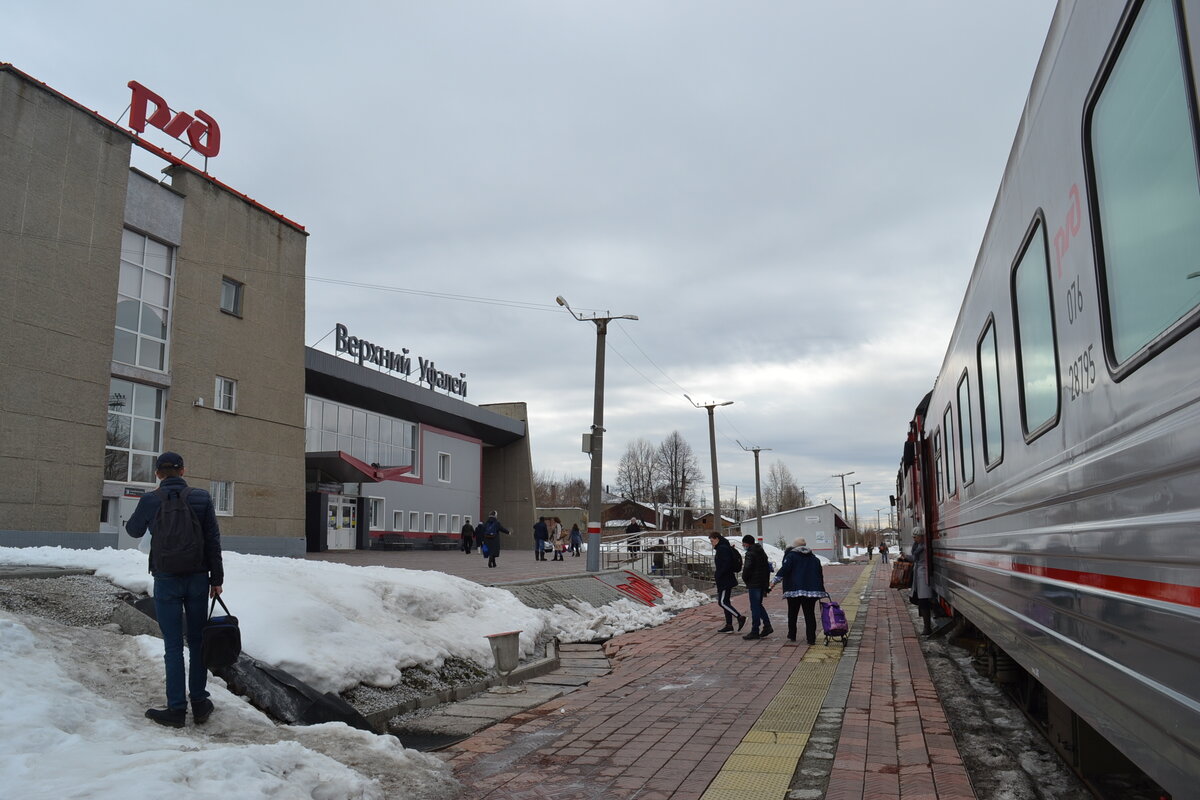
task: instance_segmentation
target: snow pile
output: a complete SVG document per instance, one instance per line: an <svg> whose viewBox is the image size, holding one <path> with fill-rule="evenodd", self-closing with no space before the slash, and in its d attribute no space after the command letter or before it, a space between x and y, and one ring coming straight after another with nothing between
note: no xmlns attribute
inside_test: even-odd
<svg viewBox="0 0 1200 800"><path fill-rule="evenodd" d="M641 602L624 598L598 608L584 601L573 602L570 608L558 604L544 613L547 618L547 627L558 630L558 638L563 642L582 642L608 638L631 631L663 624L671 617L671 612L698 606L712 601L711 597L698 591L675 592L661 582L655 582L664 595L663 599L658 605L648 606Z"/></svg>

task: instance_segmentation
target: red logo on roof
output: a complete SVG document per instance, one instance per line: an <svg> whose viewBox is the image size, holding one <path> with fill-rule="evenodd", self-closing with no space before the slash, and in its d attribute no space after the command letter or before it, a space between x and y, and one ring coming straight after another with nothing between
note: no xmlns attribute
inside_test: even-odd
<svg viewBox="0 0 1200 800"><path fill-rule="evenodd" d="M129 126L139 133L144 133L147 123L182 141L182 135L186 133L188 142L195 151L206 158L216 156L220 147L220 130L216 121L202 110L196 110L193 115L182 111L173 113L161 96L135 81L130 81L127 85L133 91L129 115ZM148 114L150 103L154 106L153 114Z"/></svg>

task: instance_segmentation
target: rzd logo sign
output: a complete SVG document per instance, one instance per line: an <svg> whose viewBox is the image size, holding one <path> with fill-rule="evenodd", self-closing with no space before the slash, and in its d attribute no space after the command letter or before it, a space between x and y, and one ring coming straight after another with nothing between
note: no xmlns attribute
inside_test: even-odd
<svg viewBox="0 0 1200 800"><path fill-rule="evenodd" d="M610 580L619 580L617 575L607 575L603 577L611 579L606 580L600 576L592 576L604 583L634 599L653 607L655 600L663 597L662 592L651 583L632 571L623 570L625 581L621 583L612 583Z"/></svg>
<svg viewBox="0 0 1200 800"><path fill-rule="evenodd" d="M186 133L188 142L195 151L205 157L214 157L220 150L220 130L216 121L202 110L196 110L193 115L182 111L173 113L162 97L135 81L130 81L127 86L133 91L129 116L129 126L139 133L144 133L147 123L162 130L171 136L182 141L182 135ZM150 104L154 106L153 114L148 114Z"/></svg>

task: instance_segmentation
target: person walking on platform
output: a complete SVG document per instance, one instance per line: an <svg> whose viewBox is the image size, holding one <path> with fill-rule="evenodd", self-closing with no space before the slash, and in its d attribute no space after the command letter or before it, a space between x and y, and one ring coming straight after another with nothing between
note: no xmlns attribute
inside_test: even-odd
<svg viewBox="0 0 1200 800"><path fill-rule="evenodd" d="M873 561L874 545L868 545L867 548L868 561L870 562Z"/></svg>
<svg viewBox="0 0 1200 800"><path fill-rule="evenodd" d="M737 574L743 565L741 556L734 549L727 539L714 531L710 536L710 541L714 549L714 579L717 591L717 603L724 613L726 625L717 632L725 633L734 631L733 620L737 618L737 630L741 631L747 619L731 605L730 597L732 590L737 584Z"/></svg>
<svg viewBox="0 0 1200 800"><path fill-rule="evenodd" d="M475 537L475 529L468 520L463 525L460 532L461 540L461 550L469 556L472 551L472 547Z"/></svg>
<svg viewBox="0 0 1200 800"><path fill-rule="evenodd" d="M929 571L924 531L919 525L913 529L913 544L911 550L913 565L912 593L911 598L918 606L919 614L923 622L923 628L922 635L927 636L932 635L931 614L931 608L933 595L929 579Z"/></svg>
<svg viewBox="0 0 1200 800"><path fill-rule="evenodd" d="M483 525L483 542L481 550L488 559L488 568L496 567L496 559L500 552L500 534L510 535L510 531L498 520L498 511L492 511L487 520Z"/></svg>
<svg viewBox="0 0 1200 800"><path fill-rule="evenodd" d="M818 599L825 596L826 592L823 580L823 571L820 560L808 547L805 538L797 538L787 550L771 585L783 582L783 595L788 605L788 632L787 639L791 642L797 642L797 620L800 609L804 612L806 640L808 645L816 644L816 622L815 607Z"/></svg>
<svg viewBox="0 0 1200 800"><path fill-rule="evenodd" d="M538 521L533 525L534 537L535 561L545 561L545 547L549 537L548 527L543 516L539 516Z"/></svg>
<svg viewBox="0 0 1200 800"><path fill-rule="evenodd" d="M579 557L581 554L582 538L582 534L577 523L573 525L569 535L570 549L573 557Z"/></svg>
<svg viewBox="0 0 1200 800"><path fill-rule="evenodd" d="M742 543L746 552L742 574L742 580L747 588L751 612L752 624L751 632L742 637L747 640L753 640L765 637L772 633L773 629L763 603L764 596L770 590L771 570L768 557L762 545L758 543L752 535L743 535Z"/></svg>
<svg viewBox="0 0 1200 800"><path fill-rule="evenodd" d="M477 524L474 529L475 547L478 550L482 553L483 549L483 544L484 532L486 520Z"/></svg>
<svg viewBox="0 0 1200 800"><path fill-rule="evenodd" d="M881 543L879 546L879 551L881 559L881 563L889 563L889 558L888 553L889 549L887 543Z"/></svg>
<svg viewBox="0 0 1200 800"><path fill-rule="evenodd" d="M567 535L563 528L561 521L558 517L554 517L550 532L550 539L553 550L553 561L563 561L566 549Z"/></svg>

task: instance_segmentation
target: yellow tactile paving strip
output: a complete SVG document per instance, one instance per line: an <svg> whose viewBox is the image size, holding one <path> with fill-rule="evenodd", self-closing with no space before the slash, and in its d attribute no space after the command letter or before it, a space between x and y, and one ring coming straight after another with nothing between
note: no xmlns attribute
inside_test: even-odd
<svg viewBox="0 0 1200 800"><path fill-rule="evenodd" d="M818 629L818 645L809 648L778 694L726 762L703 795L701 800L768 800L785 797L792 778L844 650L838 645L824 646ZM840 604L852 627L856 619L862 593L874 571L867 567L861 574Z"/></svg>

